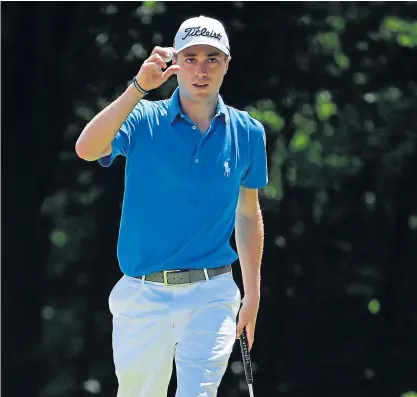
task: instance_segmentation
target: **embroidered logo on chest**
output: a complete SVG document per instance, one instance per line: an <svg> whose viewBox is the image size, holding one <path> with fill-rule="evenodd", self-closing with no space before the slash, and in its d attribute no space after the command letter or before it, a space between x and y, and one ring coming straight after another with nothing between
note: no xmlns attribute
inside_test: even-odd
<svg viewBox="0 0 417 397"><path fill-rule="evenodd" d="M230 175L230 169L229 164L226 160L224 163L224 175L225 177L229 177Z"/></svg>

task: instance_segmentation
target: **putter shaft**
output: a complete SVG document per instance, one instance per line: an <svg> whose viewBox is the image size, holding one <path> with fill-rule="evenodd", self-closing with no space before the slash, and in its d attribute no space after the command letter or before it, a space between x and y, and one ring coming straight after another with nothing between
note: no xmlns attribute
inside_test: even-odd
<svg viewBox="0 0 417 397"><path fill-rule="evenodd" d="M249 392L250 397L254 397L253 386L252 384L248 384Z"/></svg>

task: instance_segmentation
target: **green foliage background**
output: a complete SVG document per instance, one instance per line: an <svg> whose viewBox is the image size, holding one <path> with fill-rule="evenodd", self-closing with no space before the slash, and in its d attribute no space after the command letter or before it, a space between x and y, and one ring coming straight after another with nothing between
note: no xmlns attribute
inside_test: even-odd
<svg viewBox="0 0 417 397"><path fill-rule="evenodd" d="M74 143L87 122L103 107L120 95L155 45L170 45L177 28L186 17L204 14L224 21L231 39L232 62L221 93L228 105L247 110L266 127L270 183L261 193L266 229L262 300L253 355L257 395L290 397L301 395L339 397L412 396L417 389L416 363L417 163L416 131L417 87L417 7L415 2L128 2L58 3L2 3L2 54L3 234L3 349L7 358L2 382L8 396L70 397L116 395L111 352L111 320L107 305L108 294L120 275L116 258L116 245L123 188L123 160L108 170L76 158ZM246 394L239 353L236 349L218 396L238 396ZM150 100L170 96L177 83L174 78L151 94ZM238 264L234 264L240 284Z"/></svg>

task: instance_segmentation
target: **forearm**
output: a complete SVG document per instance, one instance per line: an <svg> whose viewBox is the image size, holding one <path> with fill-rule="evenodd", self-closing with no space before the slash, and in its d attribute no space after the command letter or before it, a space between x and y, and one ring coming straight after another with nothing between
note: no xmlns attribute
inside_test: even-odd
<svg viewBox="0 0 417 397"><path fill-rule="evenodd" d="M110 145L119 129L143 95L131 84L123 94L105 108L92 119L87 125L82 132L76 143L76 151L78 156L88 161L93 161L101 157L106 150Z"/></svg>
<svg viewBox="0 0 417 397"><path fill-rule="evenodd" d="M249 218L238 214L236 215L235 238L241 267L245 298L246 297L260 299L260 290L261 276L260 271L263 251L264 237L264 230L262 214L260 208L259 208L254 216Z"/></svg>

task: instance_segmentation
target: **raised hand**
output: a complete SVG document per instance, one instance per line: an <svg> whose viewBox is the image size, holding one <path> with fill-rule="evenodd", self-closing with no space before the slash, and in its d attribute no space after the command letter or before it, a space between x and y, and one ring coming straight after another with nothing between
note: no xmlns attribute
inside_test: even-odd
<svg viewBox="0 0 417 397"><path fill-rule="evenodd" d="M137 82L144 90L149 91L157 88L167 81L169 77L177 73L180 69L180 65L172 65L167 68L167 65L163 58L168 58L171 51L175 56L176 52L173 48L165 48L156 46L153 50L150 56L143 64L136 77Z"/></svg>

